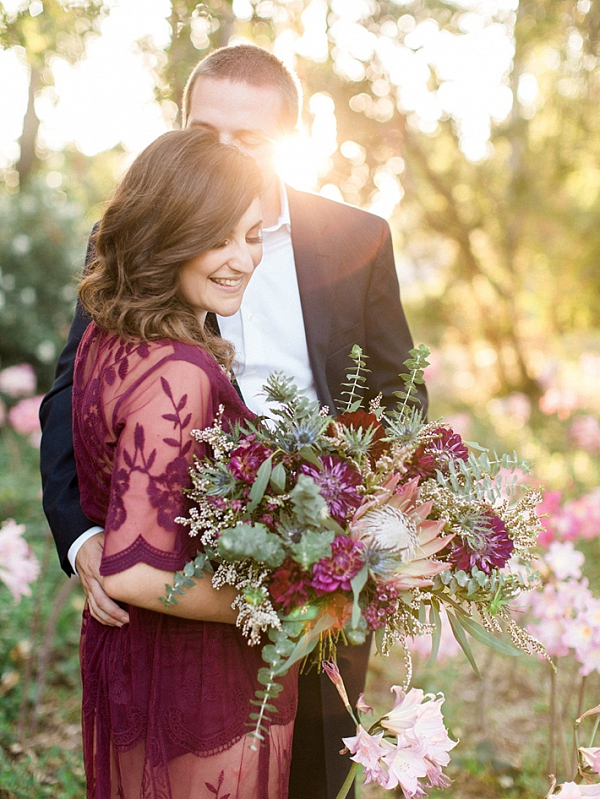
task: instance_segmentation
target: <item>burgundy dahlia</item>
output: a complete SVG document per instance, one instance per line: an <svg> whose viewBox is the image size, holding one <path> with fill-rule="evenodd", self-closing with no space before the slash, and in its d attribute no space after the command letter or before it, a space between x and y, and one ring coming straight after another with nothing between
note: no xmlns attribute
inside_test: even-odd
<svg viewBox="0 0 600 799"><path fill-rule="evenodd" d="M467 537L455 537L450 546L448 560L458 568L469 573L475 566L482 571L489 574L493 568L501 568L507 563L514 549L514 544L508 533L502 520L490 510L485 513L481 527L477 532Z"/></svg>
<svg viewBox="0 0 600 799"><path fill-rule="evenodd" d="M319 488L320 493L327 504L330 515L339 523L343 523L350 512L356 509L361 503L361 498L357 490L362 481L359 472L349 463L335 456L321 456L319 459L323 466L323 471L310 464L303 464L300 471L312 478Z"/></svg>
<svg viewBox="0 0 600 799"><path fill-rule="evenodd" d="M319 560L313 567L312 586L318 594L332 593L339 589L350 591L351 587L350 581L362 568L364 561L363 545L345 536L337 536L331 544L332 553L330 557Z"/></svg>
<svg viewBox="0 0 600 799"><path fill-rule="evenodd" d="M235 477L244 481L250 484L254 482L258 470L263 462L272 454L272 450L266 447L262 444L253 440L253 436L250 436L240 443L231 453L228 467Z"/></svg>
<svg viewBox="0 0 600 799"><path fill-rule="evenodd" d="M439 427L434 432L437 436L425 444L418 447L408 465L408 476L423 479L434 477L437 469L446 475L448 471L448 464L460 460L466 461L469 455L468 450L460 435L449 428Z"/></svg>
<svg viewBox="0 0 600 799"><path fill-rule="evenodd" d="M301 568L291 557L287 557L282 564L272 575L269 592L275 604L286 613L291 612L294 608L302 606L308 600L310 588L310 575Z"/></svg>

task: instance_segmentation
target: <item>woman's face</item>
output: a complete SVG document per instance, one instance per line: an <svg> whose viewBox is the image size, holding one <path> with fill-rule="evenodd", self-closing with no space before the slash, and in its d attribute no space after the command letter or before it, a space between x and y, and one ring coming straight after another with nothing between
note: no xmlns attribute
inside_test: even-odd
<svg viewBox="0 0 600 799"><path fill-rule="evenodd" d="M207 312L213 312L222 316L231 316L239 309L244 291L252 274L262 257L261 218L260 202L257 197L251 204L229 236L213 249L204 252L183 264L179 274L179 291L184 300L192 306L197 312L199 320L203 323Z"/></svg>

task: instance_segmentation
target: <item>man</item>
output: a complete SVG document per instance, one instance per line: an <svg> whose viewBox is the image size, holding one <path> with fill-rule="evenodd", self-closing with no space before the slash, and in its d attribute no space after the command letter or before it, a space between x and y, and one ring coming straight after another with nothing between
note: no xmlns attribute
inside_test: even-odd
<svg viewBox="0 0 600 799"><path fill-rule="evenodd" d="M384 402L393 400L393 392L401 388L398 376L413 344L400 302L389 228L385 221L355 208L285 187L275 171L275 144L295 129L300 111L297 81L276 57L253 45L241 45L214 51L194 69L183 97L184 124L215 129L223 142L232 143L253 156L263 172L264 192L261 201L263 221L263 258L244 297L241 310L233 318L216 320L223 336L232 341L237 351L236 377L247 406L260 414L266 409L259 393L269 373L278 370L288 375L313 398L335 410L351 363L347 357L353 344L360 344L370 361L368 399L382 392ZM71 437L71 391L74 355L87 321L79 308L58 365L56 381L40 408L43 431L41 455L45 508L65 573L79 573L93 616L106 624L120 626L128 621L127 613L104 594L99 568L103 537L102 528L94 527L81 511ZM292 760L290 799L334 799L350 767L347 758L340 757L341 737L354 734L352 724L328 678L313 671L300 677L300 694ZM363 688L368 658L368 646L340 648L339 661L353 702Z"/></svg>

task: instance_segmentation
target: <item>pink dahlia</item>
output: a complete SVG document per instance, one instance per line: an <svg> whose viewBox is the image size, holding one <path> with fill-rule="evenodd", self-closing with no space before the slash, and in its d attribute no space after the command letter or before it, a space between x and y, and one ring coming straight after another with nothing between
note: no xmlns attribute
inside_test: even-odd
<svg viewBox="0 0 600 799"><path fill-rule="evenodd" d="M330 557L320 559L313 567L312 586L319 595L333 592L339 589L350 591L351 587L350 581L362 568L364 561L364 555L362 545L345 536L337 536L331 544L332 553Z"/></svg>
<svg viewBox="0 0 600 799"><path fill-rule="evenodd" d="M448 560L458 568L466 572L470 572L474 566L488 574L494 568L502 568L507 563L514 549L514 542L510 537L502 520L489 509L485 513L477 530L466 536L454 539L449 551Z"/></svg>
<svg viewBox="0 0 600 799"><path fill-rule="evenodd" d="M320 493L327 504L330 515L340 524L344 522L349 513L360 505L361 499L357 489L362 484L362 478L358 471L349 463L336 456L321 456L319 459L324 469L320 469L310 464L303 464L300 471L312 478L319 488Z"/></svg>
<svg viewBox="0 0 600 799"><path fill-rule="evenodd" d="M244 481L250 484L254 482L258 470L264 461L272 454L272 450L260 443L255 441L253 436L249 436L236 447L231 453L228 467L235 477Z"/></svg>

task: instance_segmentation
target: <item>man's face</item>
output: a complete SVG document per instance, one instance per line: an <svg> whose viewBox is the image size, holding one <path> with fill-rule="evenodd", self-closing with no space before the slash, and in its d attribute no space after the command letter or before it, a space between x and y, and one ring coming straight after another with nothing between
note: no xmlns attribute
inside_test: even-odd
<svg viewBox="0 0 600 799"><path fill-rule="evenodd" d="M276 189L275 144L283 138L284 132L281 125L282 100L277 89L267 86L259 86L200 76L196 81L191 96L190 110L187 126L204 126L216 130L222 143L237 145L241 150L255 159L263 175L265 196Z"/></svg>

